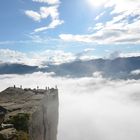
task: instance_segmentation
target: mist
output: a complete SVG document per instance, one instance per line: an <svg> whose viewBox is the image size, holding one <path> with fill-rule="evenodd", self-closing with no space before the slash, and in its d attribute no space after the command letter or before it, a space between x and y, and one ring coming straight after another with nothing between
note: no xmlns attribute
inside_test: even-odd
<svg viewBox="0 0 140 140"><path fill-rule="evenodd" d="M13 85L34 88L38 86L41 88L45 88L47 86L53 87L56 85L58 86L59 94L59 115L58 136L58 140L119 140L139 140L140 136L140 88L139 90L140 84L140 80L113 80L102 78L100 75L95 77L87 78L71 78L53 77L51 73L47 73L37 72L37 73L21 75L0 75L0 91L8 87Z"/></svg>

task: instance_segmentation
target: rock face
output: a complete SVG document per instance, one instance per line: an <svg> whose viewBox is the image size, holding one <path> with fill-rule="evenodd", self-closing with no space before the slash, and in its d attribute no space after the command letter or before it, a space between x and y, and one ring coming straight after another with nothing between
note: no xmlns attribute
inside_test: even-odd
<svg viewBox="0 0 140 140"><path fill-rule="evenodd" d="M7 110L1 106L0 107L0 126L4 120L6 112L7 112Z"/></svg>
<svg viewBox="0 0 140 140"><path fill-rule="evenodd" d="M17 132L18 138L17 140L23 140L19 138L19 133L24 132L29 136L28 139L27 139L27 135L25 140L56 140L57 139L57 135L58 115L58 108L59 104L58 99L58 90L57 88L47 89L25 89L13 87L10 87L5 90L1 92L0 93L0 105L4 106L8 111L7 115L5 117L5 122L8 123L14 124L14 128L5 129L1 131L0 130L0 140L3 140L1 137L5 137L5 139L4 140L16 140L16 139L15 135ZM10 134L12 133L14 138L6 138L6 134L12 137ZM16 133L13 133L14 129Z"/></svg>
<svg viewBox="0 0 140 140"><path fill-rule="evenodd" d="M57 90L52 90L49 92L51 93L46 96L44 98L38 110L32 115L32 119L30 127L30 139L33 140L57 140L57 133L58 117L58 105L59 107L58 98L58 94ZM51 97L50 95L51 94Z"/></svg>
<svg viewBox="0 0 140 140"><path fill-rule="evenodd" d="M0 132L0 140L18 140L17 132L16 129L12 128L8 128L10 129L5 129L1 131Z"/></svg>

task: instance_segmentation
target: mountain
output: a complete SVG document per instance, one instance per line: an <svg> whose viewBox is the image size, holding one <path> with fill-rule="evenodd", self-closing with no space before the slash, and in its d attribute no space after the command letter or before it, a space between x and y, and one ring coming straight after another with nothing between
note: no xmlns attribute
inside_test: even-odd
<svg viewBox="0 0 140 140"><path fill-rule="evenodd" d="M140 70L140 57L129 57L127 58L117 58L112 60L110 59L97 59L85 61L78 60L68 63L64 63L59 65L55 65L51 64L47 65L48 66L44 68L40 68L37 66L31 66L20 64L0 64L0 74L22 74L31 73L39 71L46 72L53 72L57 75L55 76L60 76L79 77L89 77L93 76L93 73L97 72L101 72L103 77L112 78L112 79L116 78L121 79L140 79L140 74L138 73L133 73L132 75L132 71L139 70Z"/></svg>
<svg viewBox="0 0 140 140"><path fill-rule="evenodd" d="M93 60L85 61L78 60L70 63L67 63L59 65L48 65L48 67L46 69L47 72L51 72L53 71L58 76L65 76L67 75L71 77L75 77L92 76L94 72L101 72L104 77L116 78L120 78L125 79L130 78L139 79L140 77L140 75L132 75L131 72L135 70L139 70L140 68L140 57L130 57L128 58L117 58L112 60L110 59L97 59Z"/></svg>
<svg viewBox="0 0 140 140"><path fill-rule="evenodd" d="M30 66L22 64L14 63L1 63L0 66L0 74L22 74L31 73L37 71L38 71L38 67L36 66Z"/></svg>

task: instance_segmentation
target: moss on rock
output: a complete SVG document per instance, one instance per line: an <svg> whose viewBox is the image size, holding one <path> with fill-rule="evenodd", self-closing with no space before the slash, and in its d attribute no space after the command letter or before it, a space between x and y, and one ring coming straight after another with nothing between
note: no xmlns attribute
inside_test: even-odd
<svg viewBox="0 0 140 140"><path fill-rule="evenodd" d="M18 134L18 140L29 140L29 136L28 133L21 131L19 131Z"/></svg>
<svg viewBox="0 0 140 140"><path fill-rule="evenodd" d="M28 133L29 129L29 121L30 115L26 113L18 113L17 115L13 116L12 116L8 119L6 123L8 123L13 124L15 129L18 131L23 131Z"/></svg>

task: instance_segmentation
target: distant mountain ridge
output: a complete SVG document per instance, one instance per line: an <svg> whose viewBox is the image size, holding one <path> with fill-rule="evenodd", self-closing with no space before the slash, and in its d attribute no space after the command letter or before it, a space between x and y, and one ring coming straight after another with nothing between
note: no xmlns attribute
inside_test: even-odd
<svg viewBox="0 0 140 140"><path fill-rule="evenodd" d="M102 72L102 73L104 77L119 78L123 78L121 79L128 78L136 78L139 76L135 77L134 75L130 75L132 71L140 69L140 57L131 57L127 58L117 58L112 60L108 59L98 59L86 61L76 61L69 63L67 63L55 66L53 65L48 66L47 71L52 71L56 73L56 75L64 76L67 75L74 77L92 76L94 72Z"/></svg>
<svg viewBox="0 0 140 140"><path fill-rule="evenodd" d="M0 74L21 74L32 73L38 71L38 66L31 66L22 64L14 63L1 63L0 66Z"/></svg>
<svg viewBox="0 0 140 140"><path fill-rule="evenodd" d="M50 64L46 66L48 67L42 68L37 67L39 66L29 66L20 64L0 65L0 74L12 74L10 73L18 74L22 74L31 73L39 71L46 72L53 72L57 75L55 76L60 76L79 77L88 77L93 76L93 73L96 72L101 72L104 78L105 77L123 79L129 79L127 78L136 79L140 79L140 74L132 74L131 72L136 70L140 70L140 57L130 57L126 58L117 58L112 60L110 59L96 59L92 60L84 61L79 60L68 63L64 63L59 65L54 65Z"/></svg>

